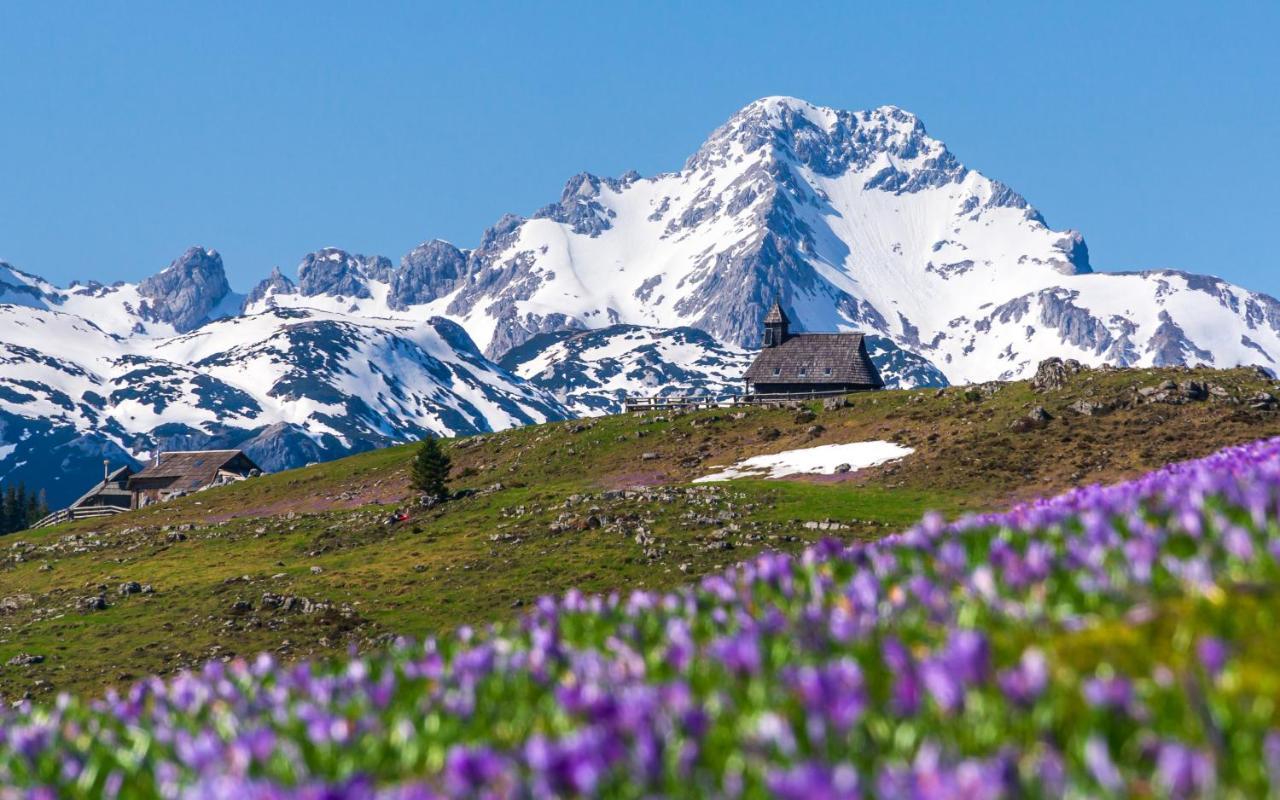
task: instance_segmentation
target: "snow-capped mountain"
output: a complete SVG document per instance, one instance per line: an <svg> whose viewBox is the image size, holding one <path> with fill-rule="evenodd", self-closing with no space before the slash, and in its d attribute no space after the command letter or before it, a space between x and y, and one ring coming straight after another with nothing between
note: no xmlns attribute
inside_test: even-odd
<svg viewBox="0 0 1280 800"><path fill-rule="evenodd" d="M313 309L273 309L250 315L223 315L225 305L237 310L244 298L230 294L216 251L190 251L167 270L137 286L83 287L61 290L8 267L1 275L6 302L0 309L0 481L43 487L55 506L71 500L101 474L103 458L119 465L147 458L154 450L241 446L264 468L276 470L433 434L466 434L567 417L568 412L550 395L530 387L486 359L459 325L439 317L420 322L364 319ZM83 316L62 310L74 306Z"/></svg>
<svg viewBox="0 0 1280 800"><path fill-rule="evenodd" d="M1127 365L1273 363L1280 354L1280 303L1214 278L1171 271L1095 273L1080 233L1054 229L1013 189L967 168L910 113L891 106L856 113L819 107L794 98L774 97L753 102L716 130L679 171L645 178L631 172L617 179L581 174L568 181L560 200L525 218L508 215L484 233L476 249L462 250L442 241L427 242L403 258L398 268L351 266L363 290L322 297L286 287L271 287L251 305L322 305L333 310L411 318L440 314L458 321L494 359L541 333L627 324L661 328L695 327L731 347L756 347L761 316L776 295L800 330L866 330L931 363L953 383L1019 377L1048 355Z"/></svg>
<svg viewBox="0 0 1280 800"><path fill-rule="evenodd" d="M62 289L0 263L0 431L0 481L24 461L109 447L141 457L163 437L251 441L268 464L286 465L436 430L461 432L613 408L624 393L727 391L737 387L767 307L779 297L796 330L860 330L889 385L911 386L1021 377L1050 355L1123 365L1256 363L1273 368L1280 357L1280 302L1215 278L1171 271L1094 273L1082 235L1054 229L1011 188L966 167L910 113L892 106L855 112L819 107L794 98L770 97L744 107L711 135L678 171L648 177L576 175L557 201L526 217L505 215L469 249L430 240L395 261L328 248L304 256L294 278L276 270L244 296L231 291L216 252L194 247L158 275L134 285L89 283ZM54 436L42 450L28 442Z"/></svg>

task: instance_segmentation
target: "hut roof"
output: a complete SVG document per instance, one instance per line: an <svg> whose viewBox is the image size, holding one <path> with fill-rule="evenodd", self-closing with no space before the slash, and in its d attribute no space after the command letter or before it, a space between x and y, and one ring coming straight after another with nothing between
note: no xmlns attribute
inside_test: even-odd
<svg viewBox="0 0 1280 800"><path fill-rule="evenodd" d="M100 481L68 507L76 508L82 505L91 498L97 496L117 496L128 497L131 493L122 485L133 473L132 467L122 466L109 473L104 481Z"/></svg>
<svg viewBox="0 0 1280 800"><path fill-rule="evenodd" d="M227 469L241 473L258 468L241 450L211 450L207 451L173 451L161 453L158 459L130 478L131 483L151 479L173 479L168 485L174 489L195 490L212 484L220 470Z"/></svg>
<svg viewBox="0 0 1280 800"><path fill-rule="evenodd" d="M807 333L792 335L776 346L764 348L745 373L744 379L752 383L851 384L881 387L884 383L865 349L864 335L860 333Z"/></svg>

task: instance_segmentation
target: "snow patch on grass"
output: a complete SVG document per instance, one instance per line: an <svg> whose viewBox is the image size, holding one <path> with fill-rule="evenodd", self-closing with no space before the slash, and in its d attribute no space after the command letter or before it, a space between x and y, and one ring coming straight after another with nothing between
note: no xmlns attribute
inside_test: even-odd
<svg viewBox="0 0 1280 800"><path fill-rule="evenodd" d="M837 467L848 465L848 471L855 471L902 458L913 453L915 449L884 441L870 441L827 445L791 450L775 454L756 456L742 460L722 471L694 479L694 483L716 482L748 477L778 478L798 474L835 474Z"/></svg>

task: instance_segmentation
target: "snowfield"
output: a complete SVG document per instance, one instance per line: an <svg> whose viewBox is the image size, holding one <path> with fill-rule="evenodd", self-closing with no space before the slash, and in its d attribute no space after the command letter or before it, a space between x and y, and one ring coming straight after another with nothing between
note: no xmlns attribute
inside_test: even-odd
<svg viewBox="0 0 1280 800"><path fill-rule="evenodd" d="M853 472L903 458L913 453L914 449L886 441L869 441L855 443L824 445L747 458L722 471L695 479L694 483L720 482L741 478L767 478L774 479L803 474L832 475L841 467L841 472Z"/></svg>

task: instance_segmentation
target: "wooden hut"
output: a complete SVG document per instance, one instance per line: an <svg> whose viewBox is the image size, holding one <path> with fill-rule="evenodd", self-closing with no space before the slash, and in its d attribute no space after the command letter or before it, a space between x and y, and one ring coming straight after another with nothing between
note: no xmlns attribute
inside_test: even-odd
<svg viewBox="0 0 1280 800"><path fill-rule="evenodd" d="M831 394L883 389L884 383L866 350L864 333L790 333L790 321L777 301L764 319L763 348L744 376L747 395L798 395Z"/></svg>
<svg viewBox="0 0 1280 800"><path fill-rule="evenodd" d="M235 482L260 473L261 469L240 450L215 450L211 451L174 451L161 453L144 469L130 477L128 486L133 498L133 507L137 508L215 486Z"/></svg>
<svg viewBox="0 0 1280 800"><path fill-rule="evenodd" d="M113 507L127 510L132 507L132 494L128 487L129 478L134 474L132 467L122 466L113 471L104 461L104 480L97 484L67 508L72 509Z"/></svg>

